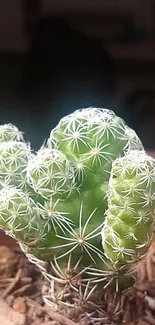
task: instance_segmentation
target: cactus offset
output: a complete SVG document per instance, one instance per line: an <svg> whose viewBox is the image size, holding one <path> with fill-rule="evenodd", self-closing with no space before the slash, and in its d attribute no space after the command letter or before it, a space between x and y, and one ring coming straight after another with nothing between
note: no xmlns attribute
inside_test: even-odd
<svg viewBox="0 0 155 325"><path fill-rule="evenodd" d="M123 157L116 159L113 163L109 184L108 197L108 209L106 213L106 219L105 224L102 230L102 241L105 255L109 258L112 263L120 265L126 264L126 262L131 262L137 259L144 254L145 254L151 242L153 234L153 230L155 219L155 160L144 152L135 151L131 151Z"/></svg>
<svg viewBox="0 0 155 325"><path fill-rule="evenodd" d="M10 123L11 124L8 124L0 125L0 142L17 141L23 141L23 136L22 132L20 132L18 128Z"/></svg>
<svg viewBox="0 0 155 325"><path fill-rule="evenodd" d="M10 185L14 185L24 189L26 186L27 181L26 180L27 167L28 161L30 154L30 147L24 142L13 141L10 141L6 142L0 142L0 186L2 187Z"/></svg>
<svg viewBox="0 0 155 325"><path fill-rule="evenodd" d="M27 173L28 177L28 182L34 189L37 192L43 197L47 199L53 196L64 197L68 196L74 187L75 182L74 177L74 170L72 166L68 160L65 155L58 150L54 149L43 148L38 151L37 155L32 158L29 162Z"/></svg>
<svg viewBox="0 0 155 325"><path fill-rule="evenodd" d="M31 154L31 150L30 145L25 143L23 137L22 132L19 131L17 127L11 124L0 125L0 188L7 186L13 185L25 190L28 188L27 181L27 167L29 158Z"/></svg>
<svg viewBox="0 0 155 325"><path fill-rule="evenodd" d="M0 215L1 225L11 236L24 243L29 243L29 247L32 244L37 243L37 238L40 242L42 240L43 226L37 207L33 200L25 193L15 187L9 186L4 188L0 190Z"/></svg>

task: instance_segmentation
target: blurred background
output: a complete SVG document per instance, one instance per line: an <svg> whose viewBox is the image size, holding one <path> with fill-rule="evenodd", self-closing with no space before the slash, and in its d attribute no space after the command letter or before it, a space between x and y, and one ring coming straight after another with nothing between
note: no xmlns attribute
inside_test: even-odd
<svg viewBox="0 0 155 325"><path fill-rule="evenodd" d="M61 117L72 112L76 109L91 106L111 108L119 115L124 118L129 125L135 129L143 142L146 149L151 151L155 150L155 0L59 0L6 0L0 2L0 124L11 122L26 133L26 140L30 140L34 149L38 149L49 134L50 130L56 125Z"/></svg>

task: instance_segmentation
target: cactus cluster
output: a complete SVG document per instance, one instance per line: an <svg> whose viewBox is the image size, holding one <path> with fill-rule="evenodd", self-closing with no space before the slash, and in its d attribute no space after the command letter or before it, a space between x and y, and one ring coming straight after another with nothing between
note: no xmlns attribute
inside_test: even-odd
<svg viewBox="0 0 155 325"><path fill-rule="evenodd" d="M10 124L0 127L0 225L12 236L18 239L28 256L34 256L36 261L40 260L50 262L56 277L61 278L65 267L68 271L73 268L81 274L90 266L103 270L107 267L105 261L109 260L111 268L117 268L138 258L145 253L151 241L154 222L155 192L155 161L145 153L143 146L135 132L127 126L125 122L110 110L97 108L88 108L79 110L61 119L56 128L52 130L47 141L36 153L32 152L29 144L25 143L22 133L14 126Z"/></svg>
<svg viewBox="0 0 155 325"><path fill-rule="evenodd" d="M122 119L116 116L112 111L93 108L79 110L68 116L62 119L55 129L51 131L50 136L47 142L47 146L43 146L29 162L27 170L27 179L29 184L39 195L45 199L43 204L39 204L41 214L48 224L48 232L46 235L46 240L43 242L44 248L58 258L67 257L71 252L76 252L75 259L83 257L81 263L88 265L102 257L103 253L100 237L100 233L104 218L104 214L107 207L107 194L108 184L112 163L117 157L124 155L126 151L133 149L143 150L142 144L134 131L127 126ZM42 245L36 249L31 247L31 252L42 259L48 256L51 260L51 254L46 255Z"/></svg>

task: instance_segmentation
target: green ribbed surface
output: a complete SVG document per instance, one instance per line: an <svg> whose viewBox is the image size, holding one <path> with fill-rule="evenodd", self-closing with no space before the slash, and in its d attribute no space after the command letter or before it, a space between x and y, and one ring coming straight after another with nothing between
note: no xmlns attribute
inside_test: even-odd
<svg viewBox="0 0 155 325"><path fill-rule="evenodd" d="M106 217L105 224L102 230L102 242L105 254L110 260L112 262L120 265L135 260L146 252L152 240L155 217L155 160L144 152L132 151L123 157L116 159L113 163L109 184L108 195L108 209L106 213Z"/></svg>

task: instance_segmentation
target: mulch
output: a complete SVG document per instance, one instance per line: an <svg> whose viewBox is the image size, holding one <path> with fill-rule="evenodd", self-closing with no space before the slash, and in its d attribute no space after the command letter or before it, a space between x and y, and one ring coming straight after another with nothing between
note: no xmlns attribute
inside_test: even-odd
<svg viewBox="0 0 155 325"><path fill-rule="evenodd" d="M47 280L43 276L37 266L29 262L15 242L10 244L0 245L0 325L103 325L101 324L118 325L124 324L131 325L155 325L155 248L154 241L146 259L140 263L135 284L130 288L120 293L114 293L107 291L101 294L99 307L97 303L93 306L88 303L78 313L76 308L69 313L61 312L53 306L46 306L43 298L42 291L43 286L48 286Z"/></svg>

